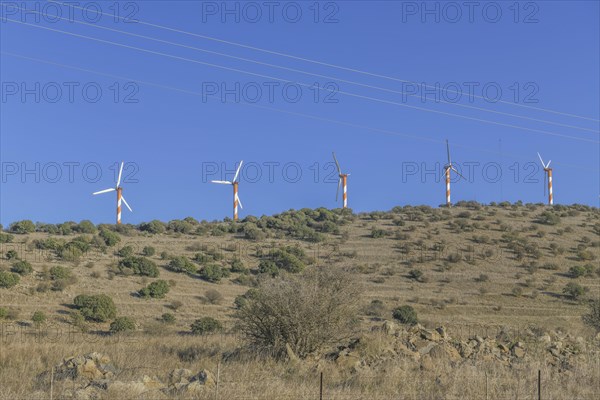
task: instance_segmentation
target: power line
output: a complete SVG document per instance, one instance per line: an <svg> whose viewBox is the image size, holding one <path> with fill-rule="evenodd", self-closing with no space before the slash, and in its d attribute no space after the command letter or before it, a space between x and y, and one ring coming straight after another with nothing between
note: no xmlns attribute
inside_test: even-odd
<svg viewBox="0 0 600 400"><path fill-rule="evenodd" d="M119 43L97 38L42 26L19 21L6 18L5 21L13 22L24 25L56 32L76 37L121 47L170 58L189 62L235 72L276 80L287 83L291 83L310 88L313 86L304 83L296 82L285 79L262 74L255 73L239 69L187 58ZM493 121L472 117L410 105L371 97L343 91L336 91L344 95L391 105L403 107L449 116L485 123L516 129L575 140L593 143L600 143L600 141L543 130L525 127Z"/></svg>
<svg viewBox="0 0 600 400"><path fill-rule="evenodd" d="M392 136L401 137L438 144L445 144L445 140L414 134L410 134L386 129L357 124L350 122L337 120L329 118L291 111L250 103L234 103L256 108L310 119L349 127L359 129L367 130ZM2 51L0 54L31 61L98 75L121 80L134 82L145 85L178 92L195 96L202 96L202 93L153 82L146 81L124 76L117 75L55 62L9 52ZM453 143L453 147L461 148L519 160L530 160L529 158L480 148ZM598 172L593 167L573 164L557 163L555 164L570 168Z"/></svg>
<svg viewBox="0 0 600 400"><path fill-rule="evenodd" d="M416 82L397 78L384 75L338 65L296 56L293 55L257 47L204 35L156 24L137 20L137 24L149 26L174 32L204 39L239 47L261 52L315 64L343 70L389 80L406 83L417 84ZM517 103L500 100L497 102L535 110L545 112L587 120L600 123L600 119L592 118L564 112ZM69 6L83 10L85 9L68 3L63 3L53 0L47 0L47 1L65 6ZM109 15L120 20L126 21L128 19L124 17ZM487 101L486 97L474 95L473 97ZM439 90L435 86L425 85L423 86L432 89ZM95 11L101 15L107 15L101 11ZM461 94L456 91L447 91L450 93Z"/></svg>
<svg viewBox="0 0 600 400"><path fill-rule="evenodd" d="M341 82L364 87L377 90L414 97L420 97L419 95L391 89L343 79L327 75L319 74L297 69L232 55L214 51L148 36L133 33L76 20L53 15L53 18L61 20L68 20L71 22L100 29L140 38L202 52L228 58L293 72L322 78L335 80ZM493 110L481 107L473 106L440 99L435 102L453 105L459 107L506 116L563 127L596 133L600 135L600 131L583 127L566 124L515 114ZM40 15L45 15L44 13L32 10L26 11ZM25 11L26 9L20 7L15 8Z"/></svg>

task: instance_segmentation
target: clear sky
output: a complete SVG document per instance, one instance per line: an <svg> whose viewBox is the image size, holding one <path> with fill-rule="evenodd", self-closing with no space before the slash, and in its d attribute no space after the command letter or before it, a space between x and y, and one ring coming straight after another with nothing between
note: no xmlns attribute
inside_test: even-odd
<svg viewBox="0 0 600 400"><path fill-rule="evenodd" d="M335 207L336 177L330 152L335 151L348 178L349 205L356 211L387 210L396 205L443 204L446 190L439 176L446 159L445 139L450 139L453 160L466 178L452 184L452 200L545 202L543 175L536 153L552 160L555 200L558 204L584 203L597 206L600 192L599 97L600 10L598 1L471 2L341 1L212 2L208 1L163 1L79 2L75 7L46 2L2 2L0 26L1 64L1 163L0 222L5 225L20 219L50 222L87 219L97 222L114 222L115 194L92 196L92 192L114 186L116 162L125 161L124 195L135 212L124 211L123 222L136 223L153 219L170 220L188 216L210 220L231 216L232 194L229 187L208 183L212 179L231 179L237 161L244 159L240 186L241 216L270 214L306 207Z"/></svg>

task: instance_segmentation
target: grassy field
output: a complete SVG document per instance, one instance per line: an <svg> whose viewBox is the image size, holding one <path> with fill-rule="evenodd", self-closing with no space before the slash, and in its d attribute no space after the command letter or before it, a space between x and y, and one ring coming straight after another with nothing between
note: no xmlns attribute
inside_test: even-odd
<svg viewBox="0 0 600 400"><path fill-rule="evenodd" d="M318 398L320 372L324 372L326 399L423 399L428 398L485 399L498 399L536 399L538 369L543 371L545 393L552 399L593 398L600 392L599 349L594 330L581 321L589 299L600 297L600 210L583 206L500 205L486 206L467 202L452 208L406 207L384 212L357 214L335 210L289 212L275 217L249 218L235 224L229 221L208 223L190 220L161 224L162 228L126 226L80 227L75 223L57 227L38 225L35 232L4 234L0 270L10 271L18 260L27 260L33 273L23 273L15 287L0 288L0 306L9 313L3 320L0 353L0 398L49 398L49 389L35 378L66 357L96 351L107 355L120 370L119 380L130 381L145 375L163 378L176 368L220 370L219 396L223 399L297 399ZM234 300L262 279L271 279L258 272L259 265L273 249L297 245L302 250L301 265L307 268L329 266L350 271L362 286L360 329L363 347L359 352L368 367L349 369L324 359L292 363L244 353L244 340L234 331ZM492 360L416 367L403 357L383 357L386 347L395 346L388 337L373 330L392 318L392 309L402 305L413 306L424 328L446 327L449 337L466 340L471 337L495 338L503 335L518 340L529 335L566 336L581 343L579 355L567 366L550 364L543 350L536 352L533 345L526 359L506 366ZM72 324L73 298L80 294L107 294L114 300L118 315L134 318L138 328L131 336L106 336L111 321L85 323L86 334ZM158 266L159 278L133 275L118 267L126 256L115 254L128 245L136 257L148 246L156 251L148 257ZM217 335L190 336L190 323L206 315L220 321L225 329ZM234 259L240 259L248 273L232 272L215 284L199 273L209 265L218 265L228 272ZM170 290L163 299L140 298L136 292L156 279L170 281ZM172 257L185 256L198 268L198 273L176 273L167 268ZM109 389L101 393L101 398L170 398L162 392L114 393ZM72 276L53 289L49 271L56 266L66 267ZM99 236L96 228L118 232L120 242L110 247ZM64 252L66 243L83 239L89 246L82 252ZM71 395L69 383L57 382L53 390L56 398ZM567 284L578 284L584 292L577 298L564 293ZM30 321L35 311L42 311L48 319L40 325ZM167 325L159 320L163 313L173 313L176 322ZM192 397L215 398L213 389ZM196 349L192 359L184 357L189 348Z"/></svg>

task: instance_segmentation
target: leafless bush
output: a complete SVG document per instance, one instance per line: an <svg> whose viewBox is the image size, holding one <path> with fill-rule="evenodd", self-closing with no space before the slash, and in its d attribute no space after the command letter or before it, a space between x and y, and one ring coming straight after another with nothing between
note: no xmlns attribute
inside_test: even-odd
<svg viewBox="0 0 600 400"><path fill-rule="evenodd" d="M349 273L327 267L306 269L301 275L285 275L279 278L262 281L256 292L237 312L238 328L252 346L262 351L266 351L277 357L285 356L287 345L298 356L303 358L312 353L319 351L348 339L354 332L359 308L360 288Z"/></svg>

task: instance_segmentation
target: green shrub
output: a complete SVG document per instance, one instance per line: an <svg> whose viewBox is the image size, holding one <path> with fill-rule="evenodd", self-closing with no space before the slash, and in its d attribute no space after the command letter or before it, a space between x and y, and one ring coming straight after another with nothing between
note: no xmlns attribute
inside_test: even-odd
<svg viewBox="0 0 600 400"><path fill-rule="evenodd" d="M596 257L594 253L592 251L583 249L577 252L577 257L582 261L590 261L595 259Z"/></svg>
<svg viewBox="0 0 600 400"><path fill-rule="evenodd" d="M149 284L148 286L142 289L138 292L141 297L147 298L151 297L152 298L164 298L169 291L169 283L163 280L159 280Z"/></svg>
<svg viewBox="0 0 600 400"><path fill-rule="evenodd" d="M569 268L568 275L572 278L578 278L585 275L586 273L587 272L585 267L581 266L577 265L579 266L574 266Z"/></svg>
<svg viewBox="0 0 600 400"><path fill-rule="evenodd" d="M12 249L7 251L6 255L5 255L7 260L18 259L18 252Z"/></svg>
<svg viewBox="0 0 600 400"><path fill-rule="evenodd" d="M555 225L559 224L561 220L559 215L549 211L543 211L538 218L538 222L542 224L549 225Z"/></svg>
<svg viewBox="0 0 600 400"><path fill-rule="evenodd" d="M0 232L0 244L10 243L13 241L14 237L13 235L5 233Z"/></svg>
<svg viewBox="0 0 600 400"><path fill-rule="evenodd" d="M220 282L222 278L229 276L229 271L223 268L217 264L208 264L202 268L200 274L201 278L209 282L216 283Z"/></svg>
<svg viewBox="0 0 600 400"><path fill-rule="evenodd" d="M420 282L421 281L423 280L423 276L424 276L423 272L419 269L413 269L409 271L409 278Z"/></svg>
<svg viewBox="0 0 600 400"><path fill-rule="evenodd" d="M223 298L222 294L218 291L214 289L208 289L205 293L205 297L210 304L219 304L223 299Z"/></svg>
<svg viewBox="0 0 600 400"><path fill-rule="evenodd" d="M31 233L35 231L35 225L32 221L28 220L21 220L23 221L19 221L12 223L9 227L9 231L19 234L24 234Z"/></svg>
<svg viewBox="0 0 600 400"><path fill-rule="evenodd" d="M141 231L150 232L148 233L155 234L160 234L165 232L166 228L164 223L158 220L154 220L149 222L140 224L138 228Z"/></svg>
<svg viewBox="0 0 600 400"><path fill-rule="evenodd" d="M589 313L584 315L583 318L584 323L590 326L596 330L600 332L600 298L590 301L589 306Z"/></svg>
<svg viewBox="0 0 600 400"><path fill-rule="evenodd" d="M279 275L279 269L273 260L261 260L258 267L259 273L269 275L273 277Z"/></svg>
<svg viewBox="0 0 600 400"><path fill-rule="evenodd" d="M179 256L172 259L167 266L167 270L168 269L173 272L193 274L197 272L197 268L195 264L190 261L187 257L183 256Z"/></svg>
<svg viewBox="0 0 600 400"><path fill-rule="evenodd" d="M241 273L243 274L248 273L248 269L244 266L244 264L242 260L236 257L231 261L231 272L237 273Z"/></svg>
<svg viewBox="0 0 600 400"><path fill-rule="evenodd" d="M573 300L578 300L584 293L585 295L585 288L580 285L574 282L569 282L563 289L563 294Z"/></svg>
<svg viewBox="0 0 600 400"><path fill-rule="evenodd" d="M156 252L154 247L150 246L145 246L142 251L142 255L148 257L149 257L153 256Z"/></svg>
<svg viewBox="0 0 600 400"><path fill-rule="evenodd" d="M217 332L222 330L222 324L217 320L211 317L204 317L194 321L191 325L191 330L192 334L199 335L203 335Z"/></svg>
<svg viewBox="0 0 600 400"><path fill-rule="evenodd" d="M20 275L24 276L32 273L33 269L30 263L24 260L16 262L12 265L11 271Z"/></svg>
<svg viewBox="0 0 600 400"><path fill-rule="evenodd" d="M414 325L418 323L418 319L417 314L413 307L408 305L404 305L393 310L393 317L397 320L404 324L410 325Z"/></svg>
<svg viewBox="0 0 600 400"><path fill-rule="evenodd" d="M117 317L110 325L110 332L114 334L117 333L136 330L136 326L135 322L132 318L128 317Z"/></svg>
<svg viewBox="0 0 600 400"><path fill-rule="evenodd" d="M95 226L91 221L87 220L82 220L75 228L76 231L80 233L89 234L95 234L97 230Z"/></svg>
<svg viewBox="0 0 600 400"><path fill-rule="evenodd" d="M381 229L373 228L371 232L371 237L374 238L382 238L387 236L387 232L385 230Z"/></svg>
<svg viewBox="0 0 600 400"><path fill-rule="evenodd" d="M134 255L134 251L132 246L131 246L128 245L123 247L116 252L116 255L123 258L130 257Z"/></svg>
<svg viewBox="0 0 600 400"><path fill-rule="evenodd" d="M35 311L32 316L31 319L36 325L39 325L44 323L45 322L47 318L44 312L40 311Z"/></svg>
<svg viewBox="0 0 600 400"><path fill-rule="evenodd" d="M13 287L19 283L20 279L19 275L11 272L4 271L0 271L0 288L9 288Z"/></svg>
<svg viewBox="0 0 600 400"><path fill-rule="evenodd" d="M4 307L0 307L0 320L7 318L7 317L9 313L8 309Z"/></svg>
<svg viewBox="0 0 600 400"><path fill-rule="evenodd" d="M183 306L183 303L181 301L175 300L177 301L172 301L168 307L172 309L172 310L176 312L177 311Z"/></svg>
<svg viewBox="0 0 600 400"><path fill-rule="evenodd" d="M168 324L173 324L176 320L176 316L175 318L174 314L168 313L163 313L160 318L161 322Z"/></svg>
<svg viewBox="0 0 600 400"><path fill-rule="evenodd" d="M116 233L104 228L100 230L99 235L104 241L106 245L110 247L114 246L121 241L121 237Z"/></svg>
<svg viewBox="0 0 600 400"><path fill-rule="evenodd" d="M157 265L151 260L144 257L138 257L133 256L120 260L118 265L121 272L125 274L130 273L137 275L152 277L158 277L159 271Z"/></svg>
<svg viewBox="0 0 600 400"><path fill-rule="evenodd" d="M99 322L105 322L115 318L116 314L116 307L113 301L109 296L101 294L102 295L79 295L75 297L74 302L75 305L86 319Z"/></svg>

